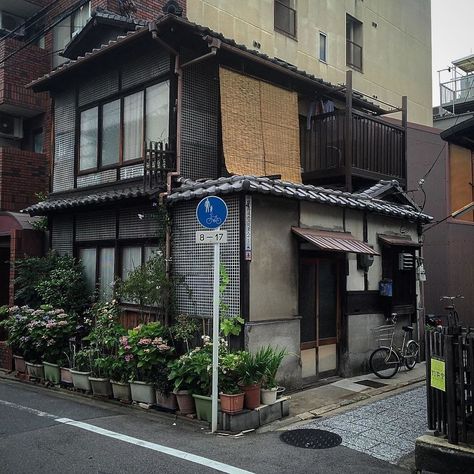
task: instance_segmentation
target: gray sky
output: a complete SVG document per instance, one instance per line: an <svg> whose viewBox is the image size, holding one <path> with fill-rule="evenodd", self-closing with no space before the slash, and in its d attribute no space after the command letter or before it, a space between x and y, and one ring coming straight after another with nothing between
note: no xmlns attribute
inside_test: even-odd
<svg viewBox="0 0 474 474"><path fill-rule="evenodd" d="M474 17L474 0L431 0L432 30L432 61L433 83L433 105L439 105L439 91L438 70L448 67L452 61L469 55L474 52L474 38L472 22ZM442 82L446 81L450 78L450 74L446 72L442 76Z"/></svg>

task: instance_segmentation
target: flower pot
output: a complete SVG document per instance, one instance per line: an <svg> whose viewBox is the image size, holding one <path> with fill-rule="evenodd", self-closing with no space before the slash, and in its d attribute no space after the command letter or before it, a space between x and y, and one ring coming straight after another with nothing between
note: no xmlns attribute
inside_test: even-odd
<svg viewBox="0 0 474 474"><path fill-rule="evenodd" d="M86 372L80 371L74 369L70 369L70 372L72 377L73 383L75 388L87 391L91 391L91 384L89 380L90 372Z"/></svg>
<svg viewBox="0 0 474 474"><path fill-rule="evenodd" d="M43 361L44 375L45 380L46 380L54 384L59 384L60 380L60 369L59 365Z"/></svg>
<svg viewBox="0 0 474 474"><path fill-rule="evenodd" d="M16 372L23 373L27 372L26 371L26 365L25 361L23 357L18 355L13 355L14 363L14 365Z"/></svg>
<svg viewBox="0 0 474 474"><path fill-rule="evenodd" d="M185 415L195 413L195 405L194 400L191 394L186 390L179 390L181 391L174 392L176 397L180 413Z"/></svg>
<svg viewBox="0 0 474 474"><path fill-rule="evenodd" d="M89 380L92 388L93 395L97 396L108 397L112 397L112 388L110 383L110 379L108 378L95 377L89 376Z"/></svg>
<svg viewBox="0 0 474 474"><path fill-rule="evenodd" d="M245 399L244 404L245 408L250 409L254 409L260 406L260 384L254 384L246 386L239 386L245 394Z"/></svg>
<svg viewBox="0 0 474 474"><path fill-rule="evenodd" d="M116 399L124 401L131 401L131 395L130 384L128 383L123 383L111 380L111 381L113 396Z"/></svg>
<svg viewBox="0 0 474 474"><path fill-rule="evenodd" d="M153 385L153 384L145 382L139 381L130 382L131 394L132 401L146 403L152 405L156 403L155 395L155 391Z"/></svg>
<svg viewBox="0 0 474 474"><path fill-rule="evenodd" d="M60 379L61 383L67 384L71 384L71 386L73 382L71 373L69 368L61 367L60 370Z"/></svg>
<svg viewBox="0 0 474 474"><path fill-rule="evenodd" d="M275 388L267 389L261 389L261 400L262 404L266 405L270 405L276 402L277 396L277 387L273 387Z"/></svg>
<svg viewBox="0 0 474 474"><path fill-rule="evenodd" d="M44 369L42 364L36 364L28 362L26 362L26 369L29 376L35 378L40 379L44 379Z"/></svg>
<svg viewBox="0 0 474 474"><path fill-rule="evenodd" d="M231 414L238 413L243 410L245 394L243 392L236 394L226 394L222 393L220 394L221 410L226 413Z"/></svg>
<svg viewBox="0 0 474 474"><path fill-rule="evenodd" d="M207 396L193 394L192 396L194 399L196 410L196 414L198 419L203 421L212 422L212 398ZM220 405L220 401L218 399L218 409Z"/></svg>
<svg viewBox="0 0 474 474"><path fill-rule="evenodd" d="M177 399L176 401L176 396L174 393L170 393L168 396L164 395L161 391L157 390L156 391L156 402L159 407L169 410L176 411L178 408Z"/></svg>

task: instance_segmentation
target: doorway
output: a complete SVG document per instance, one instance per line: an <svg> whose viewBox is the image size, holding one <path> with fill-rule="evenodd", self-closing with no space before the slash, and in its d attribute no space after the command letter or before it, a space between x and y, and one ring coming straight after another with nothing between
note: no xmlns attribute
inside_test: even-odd
<svg viewBox="0 0 474 474"><path fill-rule="evenodd" d="M338 369L338 351L340 327L340 269L341 261L334 258L320 257L316 258L301 258L300 263L299 286L299 312L301 316L300 346L303 378L318 378L336 374Z"/></svg>

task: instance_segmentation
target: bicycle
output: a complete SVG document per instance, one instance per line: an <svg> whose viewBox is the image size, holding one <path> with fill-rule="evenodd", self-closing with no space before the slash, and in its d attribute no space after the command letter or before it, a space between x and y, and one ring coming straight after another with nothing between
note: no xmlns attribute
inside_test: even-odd
<svg viewBox="0 0 474 474"><path fill-rule="evenodd" d="M391 324L383 325L373 330L376 334L379 344L386 341L389 345L383 345L373 351L369 359L369 365L372 372L379 378L386 379L393 377L399 370L404 363L408 370L412 370L415 367L419 350L419 344L411 338L407 341L407 335L413 333L413 326L402 326L403 336L401 347L394 346L394 340L397 314L393 312Z"/></svg>
<svg viewBox="0 0 474 474"><path fill-rule="evenodd" d="M460 295L455 296L442 296L439 301L446 301L450 302L444 307L448 312L448 327L459 327L459 316L457 311L455 307L455 299L464 299L464 296Z"/></svg>

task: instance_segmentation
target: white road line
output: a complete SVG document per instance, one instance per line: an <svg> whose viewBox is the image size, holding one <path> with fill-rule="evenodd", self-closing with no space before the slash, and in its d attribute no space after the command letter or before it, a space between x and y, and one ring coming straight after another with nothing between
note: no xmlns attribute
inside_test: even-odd
<svg viewBox="0 0 474 474"><path fill-rule="evenodd" d="M91 424L73 420L68 418L60 418L55 415L7 401L0 400L0 405L6 406L20 410L42 417L52 418L56 422L75 427L124 442L165 454L226 473L231 474L253 474L253 473L233 466L200 456L140 439L116 432L101 428Z"/></svg>

